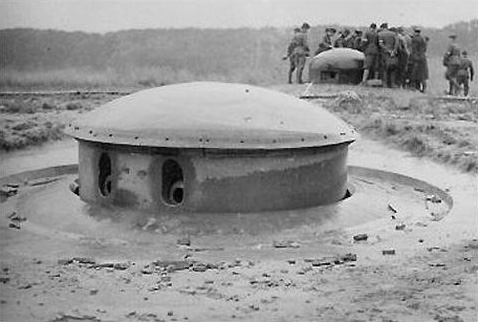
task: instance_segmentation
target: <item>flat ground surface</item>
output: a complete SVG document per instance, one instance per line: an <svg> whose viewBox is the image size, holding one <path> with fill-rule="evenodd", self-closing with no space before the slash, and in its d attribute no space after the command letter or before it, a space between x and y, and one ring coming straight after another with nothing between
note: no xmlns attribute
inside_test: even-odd
<svg viewBox="0 0 478 322"><path fill-rule="evenodd" d="M366 178L355 183L360 189L372 185L391 198L378 201L365 199L353 211L367 219L367 208L381 216L341 228L321 226L320 210L314 222L314 214L306 213L307 223L290 212L284 225L267 226L264 232L232 227L228 231L200 230L185 234L171 217L167 221L139 220L134 227L125 224L124 230L93 229L98 225L108 227L111 216L100 222L81 222L82 231L72 220L62 220L62 216L72 216L85 206L71 193L66 193L70 177L35 187L21 183L20 192L0 204L0 312L2 321L217 321L233 320L256 321L477 321L478 285L478 223L476 166L477 136L477 101L442 101L415 93L360 88L353 94L354 87L309 88L315 94L340 95L317 101L355 125L364 137L351 146L349 164L398 173L421 180L448 192L453 199L453 207L446 216L441 216L445 202L425 200L432 197L428 192L408 187L418 207L423 206L419 215L411 214L410 202L399 193L404 188L397 184L378 184ZM2 175L14 172L16 159L20 171L66 162L75 156L75 146L67 142L56 146L2 155ZM17 113L2 111L2 132L13 135L12 124L44 119L58 125L81 111L90 109L111 98L73 98L81 107L67 109L68 99L63 97L55 109L43 109L18 117ZM277 89L299 95L305 91L305 86L282 86ZM58 200L50 212L44 204L56 196ZM368 234L368 240L356 242L352 238L358 234ZM357 202L359 192L347 202ZM16 130L17 136L22 137L22 130Z"/></svg>

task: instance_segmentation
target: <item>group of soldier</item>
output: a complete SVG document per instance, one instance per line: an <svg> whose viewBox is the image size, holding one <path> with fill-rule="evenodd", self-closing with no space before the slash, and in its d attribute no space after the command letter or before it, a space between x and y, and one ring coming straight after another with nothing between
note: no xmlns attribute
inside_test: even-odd
<svg viewBox="0 0 478 322"><path fill-rule="evenodd" d="M382 23L378 29L376 24L372 23L366 31L357 30L351 31L347 29L338 32L335 28L329 27L325 29L325 33L314 55L316 55L328 50L341 47L354 49L364 53L364 70L361 85L367 85L371 79L379 80L384 86L391 87L410 88L425 92L427 88L428 73L427 48L429 38L421 35L421 28L413 27L413 34L406 33L403 27L389 27L387 23ZM473 80L474 73L472 63L466 56L466 52L462 52L456 43L457 35L450 35L450 44L444 58L444 64L447 68L446 76L450 85L448 94L457 95L462 84L464 87L464 95L468 95L469 87L469 81ZM289 58L290 64L288 82L292 84L292 77L295 70L297 83L302 83L302 75L306 60L310 52L307 39L307 35L310 28L309 24L304 23L301 28L295 28L293 36L287 50L287 55L284 59Z"/></svg>

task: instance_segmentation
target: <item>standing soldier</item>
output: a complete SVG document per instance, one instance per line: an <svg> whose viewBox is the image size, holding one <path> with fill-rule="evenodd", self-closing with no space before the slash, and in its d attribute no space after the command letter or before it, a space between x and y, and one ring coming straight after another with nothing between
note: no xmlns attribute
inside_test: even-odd
<svg viewBox="0 0 478 322"><path fill-rule="evenodd" d="M316 55L320 53L328 50L333 48L332 42L332 38L335 33L336 33L336 29L332 28L326 28L325 30L325 34L322 40L323 41L319 43L319 46L316 52L315 53Z"/></svg>
<svg viewBox="0 0 478 322"><path fill-rule="evenodd" d="M426 82L428 78L428 71L426 54L427 46L427 42L421 35L421 30L419 27L415 27L414 30L415 32L412 38L411 49L411 54L410 59L412 63L412 69L410 77L410 80L415 89L419 90L422 92L426 92Z"/></svg>
<svg viewBox="0 0 478 322"><path fill-rule="evenodd" d="M350 30L348 29L346 29L341 32L339 32L338 38L335 40L334 45L335 48L340 48L347 47L347 45L349 40Z"/></svg>
<svg viewBox="0 0 478 322"><path fill-rule="evenodd" d="M449 36L450 40L450 43L445 54L443 58L443 65L446 66L447 70L445 74L446 79L449 81L449 88L448 95L456 95L459 87L457 81L457 74L458 70L461 60L461 52L460 47L456 44L456 40L457 36L453 34Z"/></svg>
<svg viewBox="0 0 478 322"><path fill-rule="evenodd" d="M303 70L305 66L306 58L309 54L309 50L307 38L307 33L310 28L309 24L304 23L300 29L298 27L294 31L294 35L288 47L287 56L283 58L285 59L289 58L290 66L288 76L288 80L289 84L292 84L292 76L294 71L296 70L296 78L298 84L302 84L302 76Z"/></svg>
<svg viewBox="0 0 478 322"><path fill-rule="evenodd" d="M403 26L397 29L398 47L397 56L398 60L397 71L397 84L401 87L405 87L407 82L407 74L408 64L410 53L411 38L405 34Z"/></svg>
<svg viewBox="0 0 478 322"><path fill-rule="evenodd" d="M458 86L464 85L464 97L468 96L469 90L469 81L473 81L474 75L474 70L472 62L467 56L467 52L463 50L462 55L462 57L457 74L457 80Z"/></svg>
<svg viewBox="0 0 478 322"><path fill-rule="evenodd" d="M396 33L393 31L388 29L388 24L385 23L381 25L381 30L378 34L380 50L380 53L383 71L383 76L382 78L383 84L390 88L395 81L394 79L397 62L398 40Z"/></svg>
<svg viewBox="0 0 478 322"><path fill-rule="evenodd" d="M365 57L364 67L365 67L362 81L361 85L366 85L371 70L374 74L374 79L378 79L379 71L379 53L378 40L377 27L375 23L372 23L367 31L366 31L362 40L363 42Z"/></svg>
<svg viewBox="0 0 478 322"><path fill-rule="evenodd" d="M353 49L363 52L363 47L362 40L363 32L360 30L355 30L354 36L352 38L353 45L352 46Z"/></svg>

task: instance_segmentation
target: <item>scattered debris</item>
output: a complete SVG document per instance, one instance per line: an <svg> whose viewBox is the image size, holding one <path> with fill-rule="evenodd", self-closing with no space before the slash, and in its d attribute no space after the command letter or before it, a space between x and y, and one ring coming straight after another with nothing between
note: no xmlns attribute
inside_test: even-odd
<svg viewBox="0 0 478 322"><path fill-rule="evenodd" d="M427 195L426 197L426 201L429 201L433 203L441 203L442 201L438 196L434 195Z"/></svg>
<svg viewBox="0 0 478 322"><path fill-rule="evenodd" d="M364 233L362 234L360 234L353 236L354 241L366 241L368 239L368 235Z"/></svg>
<svg viewBox="0 0 478 322"><path fill-rule="evenodd" d="M301 245L297 242L288 240L286 241L273 241L273 247L276 248L299 248L300 246Z"/></svg>
<svg viewBox="0 0 478 322"><path fill-rule="evenodd" d="M202 263L195 263L194 265L193 263L192 269L193 271L198 272L204 272L208 270L208 268L206 264Z"/></svg>
<svg viewBox="0 0 478 322"><path fill-rule="evenodd" d="M382 250L382 254L385 255L395 255L395 249L390 249L386 250Z"/></svg>
<svg viewBox="0 0 478 322"><path fill-rule="evenodd" d="M447 252L447 250L441 247L437 246L431 246L433 247L429 247L428 246L427 251L431 252L435 250L439 251L440 252Z"/></svg>
<svg viewBox="0 0 478 322"><path fill-rule="evenodd" d="M21 229L20 224L16 222L10 222L9 224L9 228L11 228L19 230Z"/></svg>
<svg viewBox="0 0 478 322"><path fill-rule="evenodd" d="M406 226L404 223L399 223L401 224L397 224L395 227L396 230L404 230Z"/></svg>
<svg viewBox="0 0 478 322"><path fill-rule="evenodd" d="M13 196L17 194L19 189L19 187L16 183L13 187L11 184L8 184L0 188L0 193L7 198Z"/></svg>
<svg viewBox="0 0 478 322"><path fill-rule="evenodd" d="M187 250L192 252L196 252L213 251L222 251L225 249L222 247L196 247L194 248L188 247Z"/></svg>
<svg viewBox="0 0 478 322"><path fill-rule="evenodd" d="M349 262L357 261L357 254L348 253L344 255L326 257L315 259L304 259L304 262L309 263L311 263L312 266L317 267L321 266L340 265Z"/></svg>
<svg viewBox="0 0 478 322"><path fill-rule="evenodd" d="M10 277L5 276L1 276L0 279L0 283L5 284L9 282L10 281Z"/></svg>
<svg viewBox="0 0 478 322"><path fill-rule="evenodd" d="M68 265L72 263L73 263L73 259L69 259L69 258L67 259L59 259L58 262L59 265Z"/></svg>
<svg viewBox="0 0 478 322"><path fill-rule="evenodd" d="M76 262L80 264L94 264L96 263L95 259L88 257L74 257L72 258L73 262Z"/></svg>
<svg viewBox="0 0 478 322"><path fill-rule="evenodd" d="M6 217L12 221L19 222L23 222L27 220L26 217L21 216L16 213L17 212L13 212Z"/></svg>
<svg viewBox="0 0 478 322"><path fill-rule="evenodd" d="M186 237L184 237L177 240L177 244L181 246L190 246L191 244L190 237L188 236Z"/></svg>
<svg viewBox="0 0 478 322"><path fill-rule="evenodd" d="M394 213L398 213L398 210L397 209L393 204L389 203L388 205L388 209L390 210Z"/></svg>
<svg viewBox="0 0 478 322"><path fill-rule="evenodd" d="M444 267L447 266L443 263L429 263L429 266L434 267Z"/></svg>
<svg viewBox="0 0 478 322"><path fill-rule="evenodd" d="M125 270L129 268L132 264L129 262L117 262L119 263L114 263L113 268L117 270Z"/></svg>

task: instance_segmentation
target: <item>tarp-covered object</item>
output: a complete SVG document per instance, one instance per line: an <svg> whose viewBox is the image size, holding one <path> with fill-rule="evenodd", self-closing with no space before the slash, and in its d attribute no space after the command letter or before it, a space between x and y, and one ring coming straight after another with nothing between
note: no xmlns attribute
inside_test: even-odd
<svg viewBox="0 0 478 322"><path fill-rule="evenodd" d="M323 82L355 83L360 80L360 76L362 72L365 57L363 53L357 50L346 48L333 48L317 55L309 62L309 76L310 82L316 83Z"/></svg>

